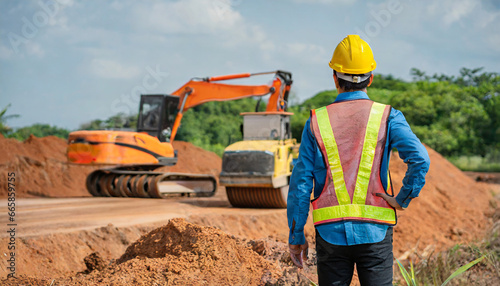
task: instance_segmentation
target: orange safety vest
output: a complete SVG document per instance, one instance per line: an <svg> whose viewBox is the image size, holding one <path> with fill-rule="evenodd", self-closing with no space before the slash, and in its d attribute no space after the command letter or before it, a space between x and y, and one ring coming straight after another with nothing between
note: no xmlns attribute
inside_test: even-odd
<svg viewBox="0 0 500 286"><path fill-rule="evenodd" d="M387 190L383 187L380 176L380 171L387 135L387 121L392 107L368 100L353 100L333 104L311 111L311 127L324 159L327 172L325 185L320 195L312 201L313 211L313 220L315 225L341 221L360 221L392 225L396 225L396 211L383 198L377 197L375 193L388 193L391 183L388 177Z"/></svg>

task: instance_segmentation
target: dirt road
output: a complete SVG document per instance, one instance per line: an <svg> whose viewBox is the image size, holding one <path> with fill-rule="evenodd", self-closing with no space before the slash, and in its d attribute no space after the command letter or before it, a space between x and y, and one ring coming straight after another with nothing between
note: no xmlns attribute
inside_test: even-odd
<svg viewBox="0 0 500 286"><path fill-rule="evenodd" d="M257 215L279 213L284 213L286 210L260 209L240 209L232 208L225 197L225 193L220 191L214 198L180 198L158 199L120 198L103 198L93 197L71 198L28 198L18 199L16 211L17 237L26 237L49 234L73 232L81 230L91 230L111 224L117 227L123 227L137 225L165 224L170 218L205 217L211 215ZM0 225L6 226L9 218L7 212L0 212ZM1 199L0 205L7 206L7 199ZM0 238L9 236L7 232L1 231Z"/></svg>
<svg viewBox="0 0 500 286"><path fill-rule="evenodd" d="M98 252L107 261L120 257L129 245L148 232L164 225L172 218L184 218L188 221L202 225L216 227L230 234L251 239L266 237L271 235L284 241L288 235L285 209L239 209L231 207L222 188L213 198L185 198L181 197L164 199L106 198L91 197L71 198L20 198L16 200L16 224L15 243L16 275L29 275L43 278L58 277L85 270L84 257L93 252ZM7 224L9 218L7 212L3 210L0 214L0 253L7 257L11 251L7 249L11 240ZM5 277L8 272L6 259L0 259L0 277ZM7 206L7 199L1 199L0 205Z"/></svg>

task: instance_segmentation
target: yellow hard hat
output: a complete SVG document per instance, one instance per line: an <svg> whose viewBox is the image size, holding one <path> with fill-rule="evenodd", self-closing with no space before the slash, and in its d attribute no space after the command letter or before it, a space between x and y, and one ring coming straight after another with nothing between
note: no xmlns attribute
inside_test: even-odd
<svg viewBox="0 0 500 286"><path fill-rule="evenodd" d="M376 67L376 63L373 56L373 53L369 45L357 35L347 35L337 46L330 61L329 66L336 71L341 73L356 74L364 74L373 71Z"/></svg>

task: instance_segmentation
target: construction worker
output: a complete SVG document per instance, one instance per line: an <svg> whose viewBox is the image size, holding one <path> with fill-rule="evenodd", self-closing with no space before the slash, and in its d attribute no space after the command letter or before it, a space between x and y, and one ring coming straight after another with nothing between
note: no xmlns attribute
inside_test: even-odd
<svg viewBox="0 0 500 286"><path fill-rule="evenodd" d="M361 285L392 285L393 275L393 258L392 243L393 227L396 223L396 210L404 210L413 198L417 197L425 183L425 178L430 162L427 151L412 131L401 112L389 106L371 101L367 94L367 88L371 85L376 64L370 46L357 35L349 35L337 45L329 65L333 70L333 78L338 94L333 104L310 111L311 115L304 127L298 160L294 167L289 188L288 201L289 246L291 258L297 267L302 268L308 254L308 244L304 234L304 226L308 217L311 194L313 190L312 211L316 234L317 267L319 285L349 285L352 279L355 264ZM400 157L407 165L407 171L398 194L394 196L388 170L390 155L393 148L397 149Z"/></svg>

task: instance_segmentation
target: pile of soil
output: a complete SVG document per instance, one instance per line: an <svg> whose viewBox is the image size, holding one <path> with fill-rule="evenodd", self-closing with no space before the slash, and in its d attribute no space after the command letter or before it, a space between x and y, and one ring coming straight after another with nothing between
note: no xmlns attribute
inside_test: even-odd
<svg viewBox="0 0 500 286"><path fill-rule="evenodd" d="M0 154L0 186L7 186L8 173L15 173L15 185L16 197L59 197L90 196L85 188L85 181L87 174L97 168L93 166L82 166L67 164L65 153L67 144L65 140L57 137L51 136L40 138L31 135L26 141L22 142L15 139L9 139L0 137L0 149L4 150ZM0 197L4 198L8 196L8 189L2 187L0 190Z"/></svg>
<svg viewBox="0 0 500 286"><path fill-rule="evenodd" d="M90 196L85 187L85 181L88 174L100 167L96 166L67 164L66 151L67 144L65 140L54 136L38 138L33 135L23 142L13 139L7 139L0 135L0 147L3 151L0 155L0 186L7 186L8 173L15 173L16 181L16 197L73 197ZM218 175L221 169L221 158L214 153L206 151L187 142L173 142L174 149L178 151L178 162L176 166L161 168L162 171L169 172L196 173ZM0 199L8 196L8 188L0 188Z"/></svg>
<svg viewBox="0 0 500 286"><path fill-rule="evenodd" d="M263 242L248 242L227 234L218 229L189 223L182 219L172 219L167 225L156 229L145 235L128 247L124 254L117 260L109 265L95 252L85 258L87 270L72 277L57 278L52 281L50 285L256 285L284 283L284 279L308 284L308 279L292 269L290 257L280 257L274 260L265 258L266 246ZM2 285L15 285L10 283L33 283L33 285L44 285L47 280L22 277L18 279L4 280ZM284 273L295 273L287 278L282 277ZM292 285L288 283L278 285ZM272 255L270 250L268 258ZM282 243L281 248L286 244Z"/></svg>
<svg viewBox="0 0 500 286"><path fill-rule="evenodd" d="M483 237L487 228L491 225L495 205L493 195L493 190L489 185L478 183L457 168L435 151L427 147L431 162L430 168L426 178L426 183L418 198L414 199L406 210L398 212L398 223L394 230L394 246L396 258L401 255L403 259L413 252L431 254L434 250L439 251L459 243L467 242ZM390 168L395 193L401 188L406 169L404 162L394 153L391 159Z"/></svg>
<svg viewBox="0 0 500 286"><path fill-rule="evenodd" d="M188 142L176 141L172 143L174 148L178 153L178 161L175 166L167 167L162 167L159 171L170 172L193 173L202 174L210 174L218 178L222 167L222 159L215 153L207 151Z"/></svg>

